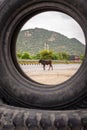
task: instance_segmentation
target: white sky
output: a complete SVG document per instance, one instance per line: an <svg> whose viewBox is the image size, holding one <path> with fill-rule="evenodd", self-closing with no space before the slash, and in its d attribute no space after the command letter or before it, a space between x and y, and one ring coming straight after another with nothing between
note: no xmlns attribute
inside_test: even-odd
<svg viewBox="0 0 87 130"><path fill-rule="evenodd" d="M37 28L41 28L57 32L62 34L68 37L69 38L75 38L82 42L84 45L85 43L85 39L84 34L81 27L80 26L73 18L63 13L54 11L47 11L49 12L44 12L37 15L33 17L25 23L22 29L23 30L29 29L33 29L37 27Z"/></svg>

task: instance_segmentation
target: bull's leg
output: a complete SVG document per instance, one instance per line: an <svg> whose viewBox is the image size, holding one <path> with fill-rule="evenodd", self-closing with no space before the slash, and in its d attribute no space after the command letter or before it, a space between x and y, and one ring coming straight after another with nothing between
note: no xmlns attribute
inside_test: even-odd
<svg viewBox="0 0 87 130"><path fill-rule="evenodd" d="M51 63L49 66L49 69L50 71L50 67L53 71L53 67Z"/></svg>
<svg viewBox="0 0 87 130"><path fill-rule="evenodd" d="M43 70L45 70L45 65L43 65Z"/></svg>
<svg viewBox="0 0 87 130"><path fill-rule="evenodd" d="M47 70L50 70L51 65L49 65L49 69Z"/></svg>
<svg viewBox="0 0 87 130"><path fill-rule="evenodd" d="M53 65L51 65L52 71L53 69Z"/></svg>

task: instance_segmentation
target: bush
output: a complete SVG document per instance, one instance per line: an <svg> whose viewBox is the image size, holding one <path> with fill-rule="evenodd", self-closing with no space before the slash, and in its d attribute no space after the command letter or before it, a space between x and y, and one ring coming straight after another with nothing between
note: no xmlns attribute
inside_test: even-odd
<svg viewBox="0 0 87 130"><path fill-rule="evenodd" d="M32 59L32 58L28 52L24 52L21 57L21 59Z"/></svg>
<svg viewBox="0 0 87 130"><path fill-rule="evenodd" d="M18 59L21 59L22 55L22 53L21 52L17 52L17 54L16 54Z"/></svg>
<svg viewBox="0 0 87 130"><path fill-rule="evenodd" d="M84 55L80 55L80 58L83 62L84 58Z"/></svg>
<svg viewBox="0 0 87 130"><path fill-rule="evenodd" d="M53 55L53 51L49 50L42 50L40 53L40 59L46 59L44 60L51 59L52 59Z"/></svg>
<svg viewBox="0 0 87 130"><path fill-rule="evenodd" d="M60 52L57 54L58 60L68 60L69 56L69 54L65 52Z"/></svg>
<svg viewBox="0 0 87 130"><path fill-rule="evenodd" d="M40 59L40 54L39 53L33 56L32 55L32 59L36 60Z"/></svg>

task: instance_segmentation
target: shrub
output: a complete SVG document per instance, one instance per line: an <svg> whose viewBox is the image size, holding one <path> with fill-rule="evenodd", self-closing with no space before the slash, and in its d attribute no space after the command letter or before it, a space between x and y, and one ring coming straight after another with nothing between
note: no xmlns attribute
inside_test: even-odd
<svg viewBox="0 0 87 130"><path fill-rule="evenodd" d="M22 53L21 52L17 52L17 54L16 55L18 59L21 59L22 55Z"/></svg>
<svg viewBox="0 0 87 130"><path fill-rule="evenodd" d="M28 52L24 52L21 57L21 59L32 59L32 58Z"/></svg>

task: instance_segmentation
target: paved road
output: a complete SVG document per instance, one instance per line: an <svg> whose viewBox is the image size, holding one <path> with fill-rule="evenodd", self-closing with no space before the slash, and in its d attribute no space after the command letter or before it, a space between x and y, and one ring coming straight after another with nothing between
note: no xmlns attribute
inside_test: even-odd
<svg viewBox="0 0 87 130"><path fill-rule="evenodd" d="M75 75L75 73L78 69L80 66L80 64L56 64L52 66L54 67L53 68L55 69L48 71L48 66L47 66L45 71L43 70L43 66L41 65L21 65L21 67L26 74L31 78L36 81L40 83L47 84L58 84L63 82L70 78L74 73Z"/></svg>
<svg viewBox="0 0 87 130"><path fill-rule="evenodd" d="M80 66L80 64L54 64L53 67L53 71L62 70L76 69L78 69ZM43 71L43 66L41 65L20 65L21 68L26 72L30 72L39 71ZM47 71L49 67L47 65L46 67L46 71Z"/></svg>

